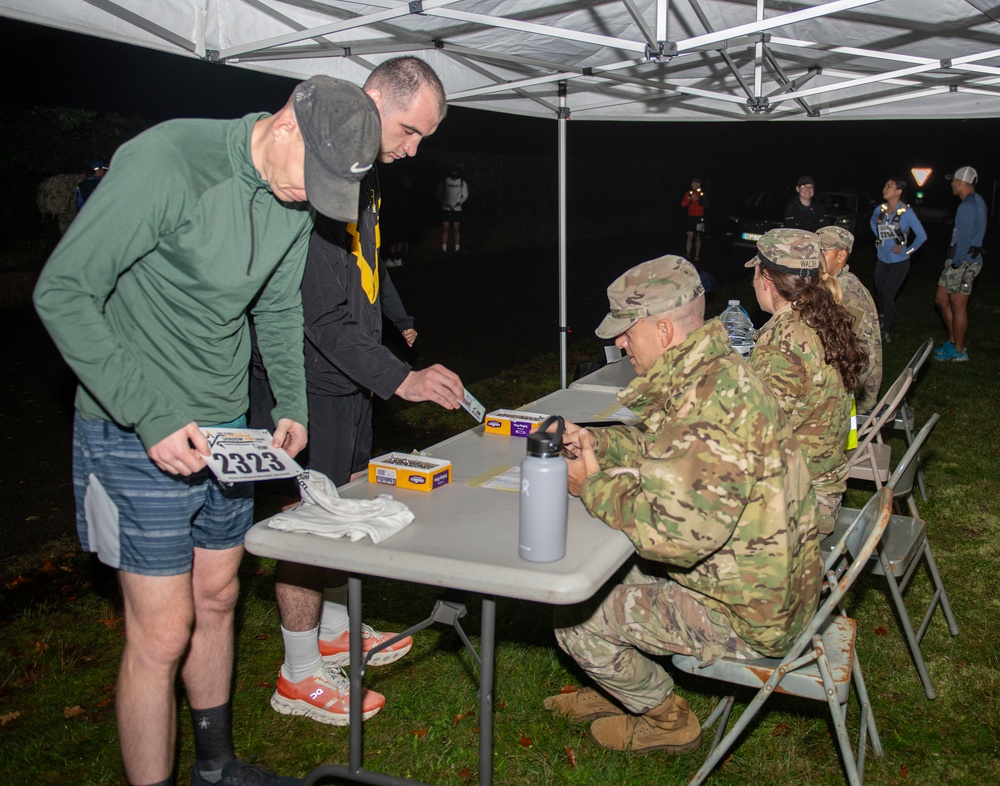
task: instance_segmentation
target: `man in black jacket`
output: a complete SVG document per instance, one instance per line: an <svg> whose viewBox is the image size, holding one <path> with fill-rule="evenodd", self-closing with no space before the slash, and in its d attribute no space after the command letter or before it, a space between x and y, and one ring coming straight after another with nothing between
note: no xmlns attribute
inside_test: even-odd
<svg viewBox="0 0 1000 786"><path fill-rule="evenodd" d="M465 391L459 377L440 364L415 372L381 343L383 310L411 346L417 334L379 257L378 224L381 198L375 169L362 180L358 221L346 223L317 216L302 285L310 443L304 463L341 486L367 467L371 448L371 393L388 400L394 394L410 401L432 401L450 410L458 407ZM270 704L279 713L305 716L334 725L348 724L349 684L341 668L349 664L346 573L281 561L276 569L276 589L286 654ZM382 123L382 144L378 161L385 163L416 154L420 141L434 132L446 113L444 89L434 71L420 58L401 57L387 61L374 70L363 88L377 105ZM257 369L252 382L251 425L266 426L270 407L266 378ZM368 665L385 665L409 652L413 640L409 636L375 655ZM366 690L362 702L365 719L378 712L386 700L378 693ZM365 653L395 633L381 633L365 625L363 647Z"/></svg>

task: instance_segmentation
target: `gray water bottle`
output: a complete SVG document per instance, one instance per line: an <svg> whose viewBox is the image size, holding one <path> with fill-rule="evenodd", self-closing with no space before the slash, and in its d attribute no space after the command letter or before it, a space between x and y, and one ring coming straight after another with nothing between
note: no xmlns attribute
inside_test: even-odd
<svg viewBox="0 0 1000 786"><path fill-rule="evenodd" d="M568 493L568 469L562 456L564 421L562 417L554 416L545 420L538 429L527 436L527 454L520 467L519 548L520 557L526 560L540 563L557 561L565 555L566 548ZM545 431L553 423L558 424L553 432Z"/></svg>

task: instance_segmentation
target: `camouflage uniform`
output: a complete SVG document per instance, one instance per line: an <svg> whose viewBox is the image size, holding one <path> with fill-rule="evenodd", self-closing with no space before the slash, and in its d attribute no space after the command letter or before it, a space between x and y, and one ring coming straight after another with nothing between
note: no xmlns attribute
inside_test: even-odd
<svg viewBox="0 0 1000 786"><path fill-rule="evenodd" d="M775 398L743 361L733 354L723 326L713 319L668 350L618 398L641 419L641 426L596 429L591 432L601 471L585 479L580 496L589 512L630 537L640 556L655 562L636 566L621 584L589 604L557 612L557 641L595 681L634 713L643 713L659 705L672 692L673 681L660 664L645 655L690 654L709 662L722 657L781 656L811 618L817 606L821 580L816 503L803 457Z"/></svg>
<svg viewBox="0 0 1000 786"><path fill-rule="evenodd" d="M868 351L869 363L866 371L863 376L863 387L855 394L858 413L869 413L878 402L882 379L882 343L876 306L871 294L857 276L850 272L849 266L846 265L834 276L841 288L843 296L843 304L851 313L854 318L854 332Z"/></svg>
<svg viewBox="0 0 1000 786"><path fill-rule="evenodd" d="M878 402L882 378L882 339L877 309L871 294L857 276L851 273L849 266L845 264L834 276L841 289L842 304L851 313L853 320L853 331L867 350L869 360L867 368L861 378L859 389L855 391L858 413L869 413ZM821 249L843 251L849 256L853 249L854 235L840 226L821 227L817 234L820 239Z"/></svg>
<svg viewBox="0 0 1000 786"><path fill-rule="evenodd" d="M785 305L757 332L756 344L748 362L775 394L802 447L817 496L839 496L846 490L847 464L844 447L850 425L850 395L846 390L837 369L825 362L823 348L817 332L805 323L791 305Z"/></svg>
<svg viewBox="0 0 1000 786"><path fill-rule="evenodd" d="M817 332L807 325L790 303L774 312L771 319L756 333L756 343L748 362L777 397L780 407L787 417L803 451L821 511L819 532L824 535L833 531L841 497L846 488L848 469L844 446L850 429L851 398L837 369L825 361L825 352ZM782 261L785 270L802 263L801 273L815 268L817 278L820 255L819 239L815 234L786 229L769 231L758 243L759 256L746 264L753 267L762 258Z"/></svg>

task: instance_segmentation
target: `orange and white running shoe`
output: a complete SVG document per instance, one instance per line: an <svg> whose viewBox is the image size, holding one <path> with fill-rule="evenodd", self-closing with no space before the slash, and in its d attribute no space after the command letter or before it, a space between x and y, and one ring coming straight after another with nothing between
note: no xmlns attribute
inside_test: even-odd
<svg viewBox="0 0 1000 786"><path fill-rule="evenodd" d="M335 640L319 640L319 649L324 661L329 664L341 667L346 667L350 664L349 641L349 631L345 631ZM411 635L406 637L379 651L368 661L367 666L380 666L392 663L400 659L411 650L413 642ZM362 634L362 655L366 656L373 648L394 637L399 634L388 632L380 632L365 623Z"/></svg>
<svg viewBox="0 0 1000 786"><path fill-rule="evenodd" d="M348 726L350 721L349 710L350 683L344 672L337 666L324 664L323 668L300 682L291 682L279 671L276 689L270 700L272 708L282 714L308 717L319 722L337 726ZM385 698L382 694L363 688L362 699L362 720L367 720L379 712L385 704Z"/></svg>

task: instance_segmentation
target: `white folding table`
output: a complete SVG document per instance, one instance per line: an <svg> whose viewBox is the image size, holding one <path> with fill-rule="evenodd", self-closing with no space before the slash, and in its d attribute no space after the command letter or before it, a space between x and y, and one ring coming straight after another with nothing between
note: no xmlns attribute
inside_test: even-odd
<svg viewBox="0 0 1000 786"><path fill-rule="evenodd" d="M470 485L495 471L519 465L525 454L525 439L486 434L482 425L441 442L424 453L453 462L451 483L427 493L356 481L339 489L342 497L368 499L389 492L416 514L413 523L378 545L366 538L356 542L269 528L266 520L256 524L245 538L248 551L261 556L349 571L350 663L361 663L361 576L381 577L483 594L480 651L478 657L457 622L465 611L462 605L438 601L430 618L399 635L406 635L438 621L454 625L480 666L480 733L479 784L492 784L495 596L558 604L572 604L590 598L634 552L631 542L622 534L590 516L578 499L570 499L566 557L547 565L525 561L518 556L518 494ZM520 408L526 411L562 415L570 420L589 422L605 420L635 421L631 414L621 411L611 390L561 390ZM370 784L400 784L412 782L364 769L361 711L362 668L351 668L349 765L321 765L306 777L306 786L328 776Z"/></svg>
<svg viewBox="0 0 1000 786"><path fill-rule="evenodd" d="M611 362L591 373L569 384L570 389L581 390L618 392L626 387L635 379L636 375L634 368L627 356Z"/></svg>

